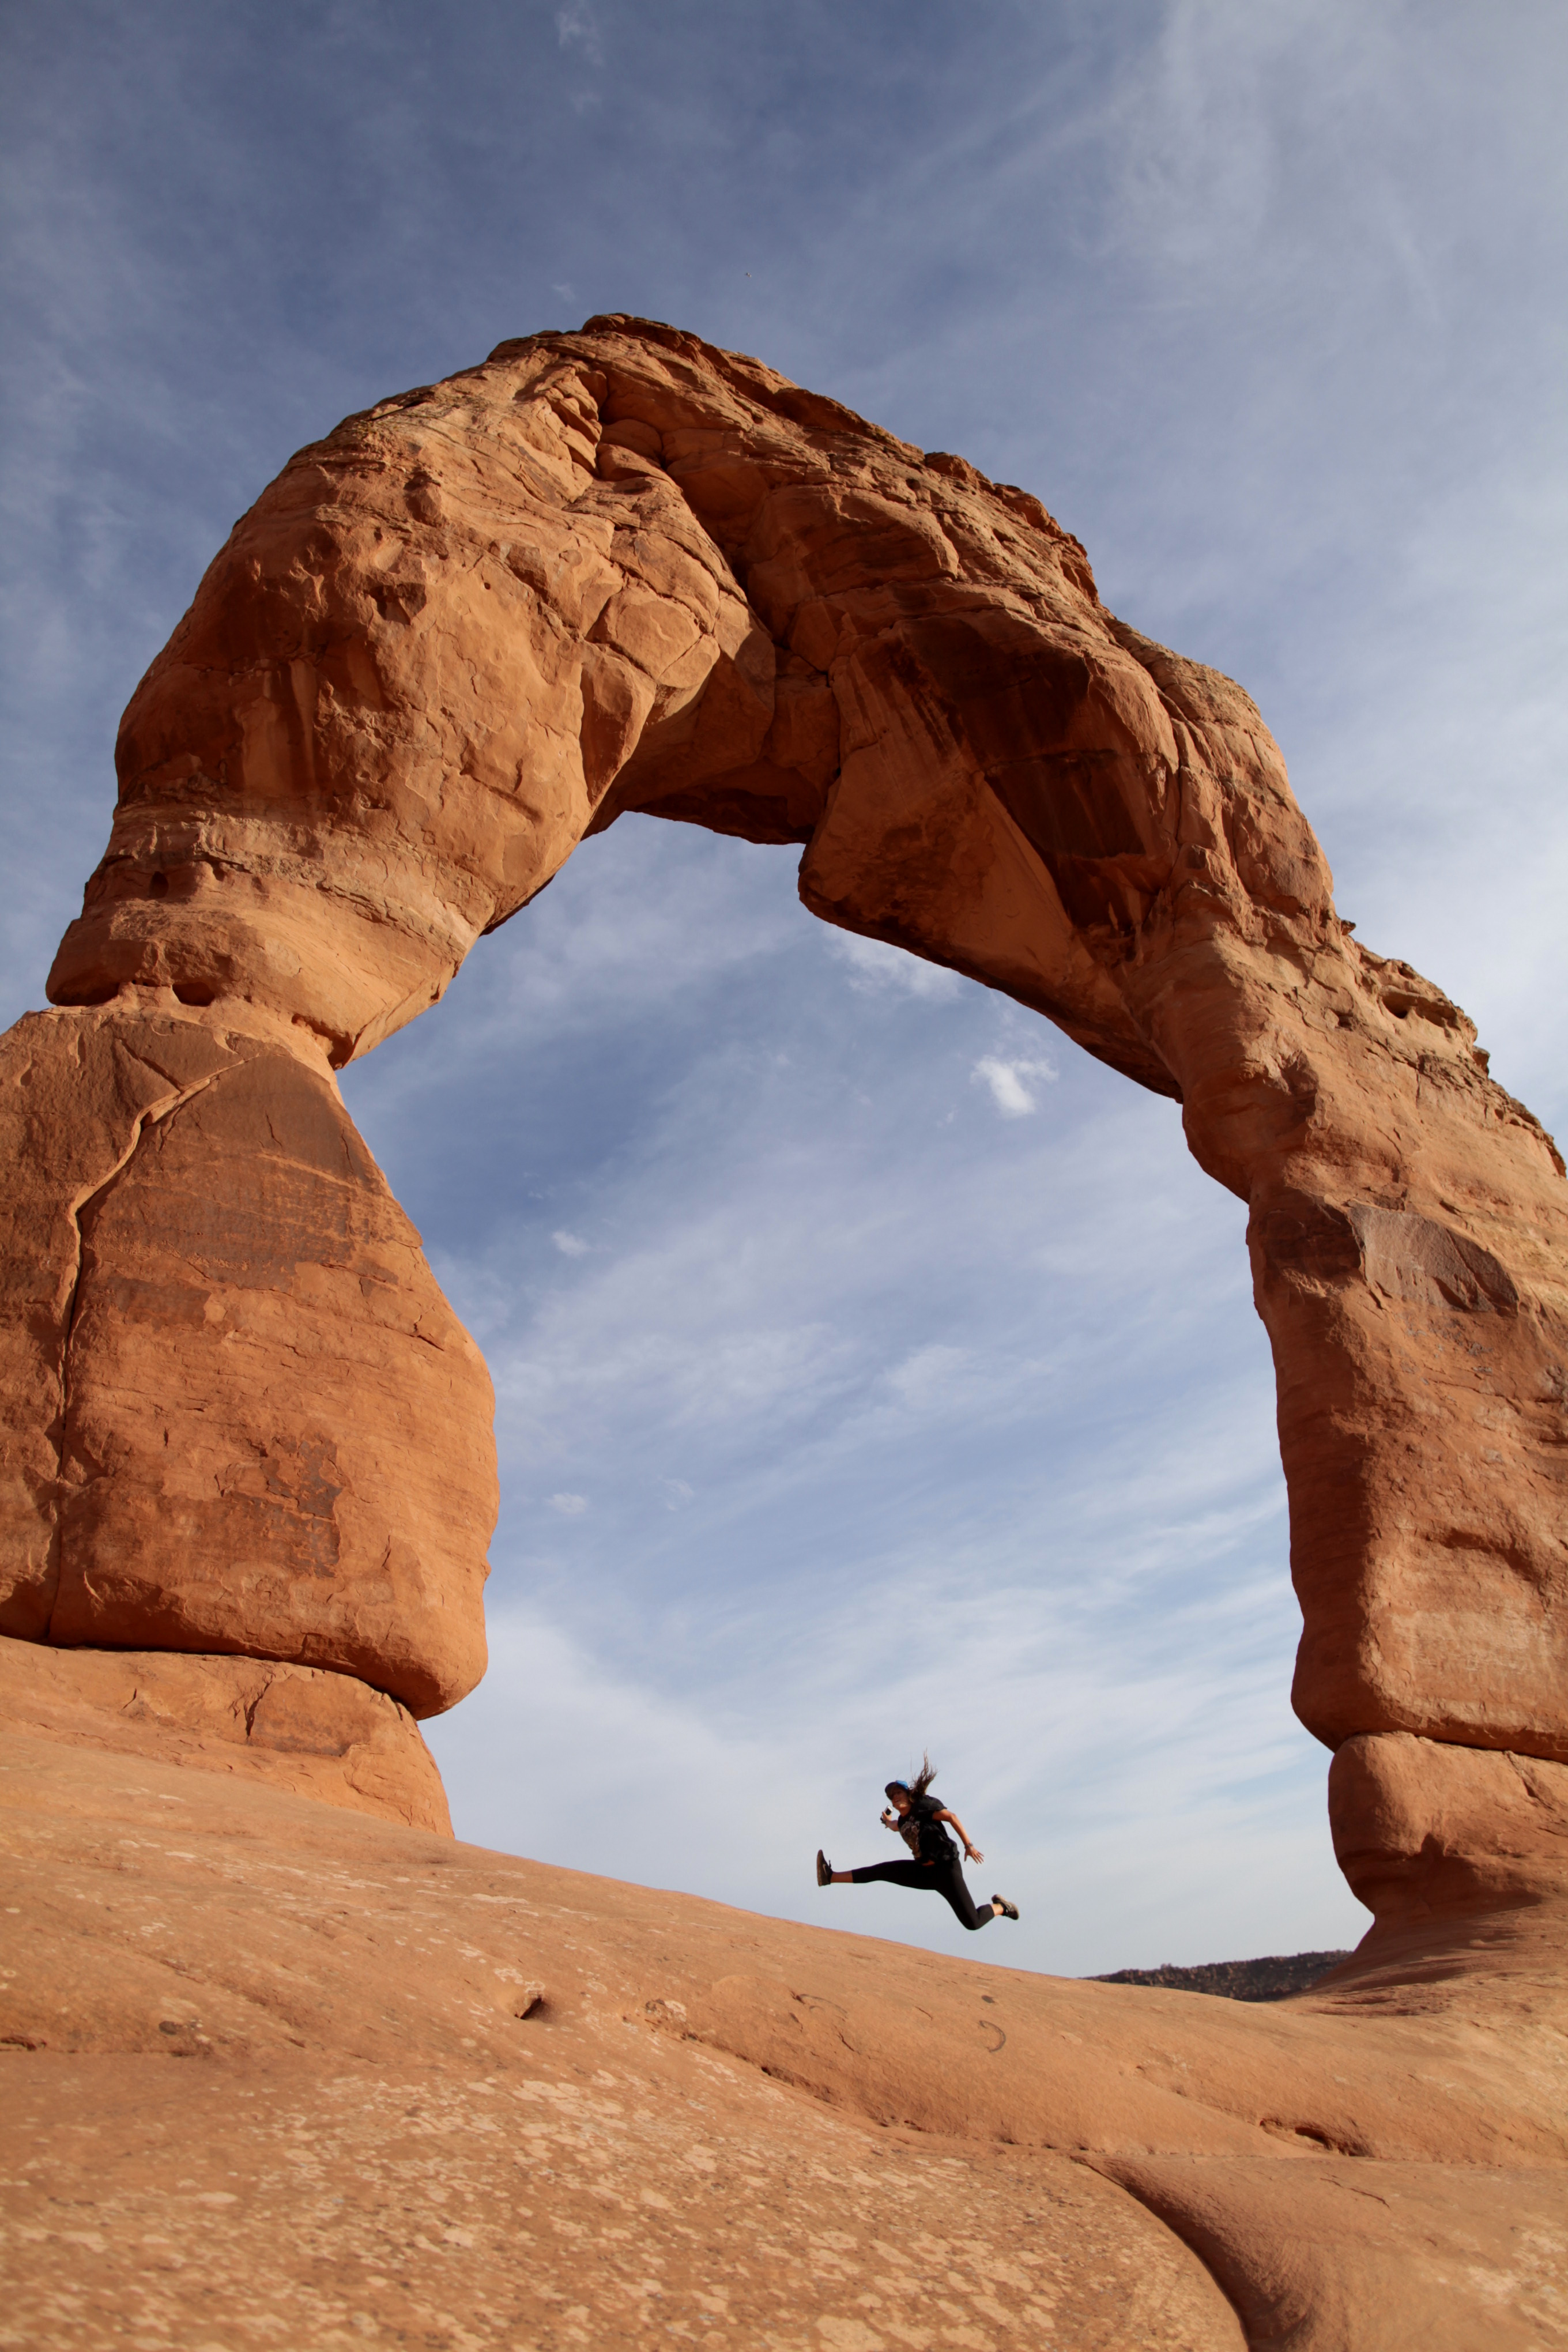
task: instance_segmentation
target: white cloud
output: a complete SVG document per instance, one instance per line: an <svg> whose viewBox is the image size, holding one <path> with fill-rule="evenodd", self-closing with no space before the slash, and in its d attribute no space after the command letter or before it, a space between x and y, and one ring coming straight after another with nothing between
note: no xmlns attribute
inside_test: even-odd
<svg viewBox="0 0 1568 2352"><path fill-rule="evenodd" d="M895 992L935 1002L950 1001L963 986L961 976L944 966L937 965L901 948L833 927L826 931L828 954L851 969L851 985L861 990Z"/></svg>
<svg viewBox="0 0 1568 2352"><path fill-rule="evenodd" d="M596 67L604 63L604 50L602 35L595 12L585 0L568 0L568 5L556 11L555 21L559 46L563 50L577 47L588 64Z"/></svg>
<svg viewBox="0 0 1568 2352"><path fill-rule="evenodd" d="M554 1246L563 1255L570 1258L578 1258L588 1254L591 1244L567 1229L555 1229L551 1237Z"/></svg>
<svg viewBox="0 0 1568 2352"><path fill-rule="evenodd" d="M1016 1057L1005 1059L994 1055L981 1056L973 1068L972 1078L988 1087L996 1108L1004 1116L1012 1118L1026 1116L1037 1109L1037 1103L1026 1080L1054 1081L1059 1073L1049 1060L1038 1057Z"/></svg>
<svg viewBox="0 0 1568 2352"><path fill-rule="evenodd" d="M953 1400L971 1355L965 1349L933 1342L916 1350L886 1375L886 1382L906 1407L917 1412L930 1412Z"/></svg>
<svg viewBox="0 0 1568 2352"><path fill-rule="evenodd" d="M551 1507L564 1517L577 1517L588 1509L587 1498L578 1494L562 1491L552 1495L547 1499Z"/></svg>
<svg viewBox="0 0 1568 2352"><path fill-rule="evenodd" d="M1323 1759L1291 1720L1266 1645L1257 1642L1257 1613L1170 1612L1129 1650L1106 1642L1107 1626L1066 1591L987 1591L936 1561L816 1608L799 1652L778 1654L743 1693L724 1683L693 1691L670 1677L667 1662L619 1654L531 1607L491 1611L489 1675L458 1711L426 1726L463 1836L544 1860L947 1951L976 1948L941 1908L885 1890L826 1897L813 1885L811 1859L819 1842L838 1866L885 1858L881 1783L928 1748L988 1861L969 1874L978 1894L1003 1888L1025 1914L1016 1933L981 1948L986 1958L1063 1974L1355 1941L1366 1920L1336 1875L1321 1822ZM788 1780L790 1833L763 1833L782 1775Z"/></svg>

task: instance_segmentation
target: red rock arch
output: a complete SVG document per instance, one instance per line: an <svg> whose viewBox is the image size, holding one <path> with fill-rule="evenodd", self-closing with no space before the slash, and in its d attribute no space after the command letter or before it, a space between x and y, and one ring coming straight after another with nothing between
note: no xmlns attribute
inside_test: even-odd
<svg viewBox="0 0 1568 2352"><path fill-rule="evenodd" d="M1032 1007L1127 1076L1180 1100L1188 1145L1206 1171L1249 1203L1256 1299L1273 1344L1302 1633L1296 1709L1335 1753L1336 1833L1352 1885L1388 1906L1399 1882L1432 1878L1429 1790L1441 1785L1465 1888L1486 1891L1489 1750L1561 1767L1568 1757L1564 1365L1568 1365L1568 1192L1552 1140L1489 1077L1467 1016L1410 968L1362 950L1334 914L1329 872L1258 710L1238 686L1141 637L1101 606L1083 550L1027 495L907 444L761 367L661 326L616 317L500 346L483 366L382 404L295 457L234 531L124 716L113 835L49 976L53 1004L5 1041L15 1165L10 1385L19 1407L5 1492L14 1571L4 1628L35 1641L277 1656L357 1675L426 1713L453 1703L483 1670L480 1584L495 1494L486 1376L342 1109L331 1074L437 1001L475 940L525 906L585 835L636 809L802 848L801 897L815 914L962 971Z"/></svg>

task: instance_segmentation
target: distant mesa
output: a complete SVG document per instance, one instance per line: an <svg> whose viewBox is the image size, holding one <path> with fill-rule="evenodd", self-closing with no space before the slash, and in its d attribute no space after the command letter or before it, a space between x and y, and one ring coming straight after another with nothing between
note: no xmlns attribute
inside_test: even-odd
<svg viewBox="0 0 1568 2352"><path fill-rule="evenodd" d="M1089 1981L1181 1990L1251 2002L1272 2002L1306 1991L1352 1955L1345 1949L1183 1967L1166 1963L1152 1970L1126 1969L1093 1978Z"/></svg>

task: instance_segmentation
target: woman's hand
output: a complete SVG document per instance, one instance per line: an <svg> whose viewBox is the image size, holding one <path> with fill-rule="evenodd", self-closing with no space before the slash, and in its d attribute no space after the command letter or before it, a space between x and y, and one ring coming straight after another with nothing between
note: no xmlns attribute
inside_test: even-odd
<svg viewBox="0 0 1568 2352"><path fill-rule="evenodd" d="M964 1826L954 1812L944 1807L937 1811L934 1817L939 1822L950 1822L957 1834L966 1858L977 1864L984 1864L984 1856L970 1841Z"/></svg>
<svg viewBox="0 0 1568 2352"><path fill-rule="evenodd" d="M885 1808L879 1817L883 1826L891 1829L896 1829L898 1825L897 1820L890 1809Z"/></svg>

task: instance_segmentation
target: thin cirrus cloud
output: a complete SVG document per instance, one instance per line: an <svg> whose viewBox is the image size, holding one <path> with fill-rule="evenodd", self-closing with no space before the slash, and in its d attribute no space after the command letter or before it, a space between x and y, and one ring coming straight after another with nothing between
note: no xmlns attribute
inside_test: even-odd
<svg viewBox="0 0 1568 2352"><path fill-rule="evenodd" d="M1088 545L1105 602L1133 625L1243 679L1278 737L1363 940L1429 971L1478 1016L1499 1077L1553 1125L1568 1118L1558 1007L1568 986L1568 728L1559 678L1568 492L1559 398L1568 163L1558 116L1567 36L1559 6L1173 0L1097 10L1013 0L976 12L571 5L425 15L357 0L125 13L60 0L6 26L5 695L8 1015L30 1007L109 822L117 716L232 523L294 449L374 400L477 361L502 337L614 309L674 320L1034 492ZM487 1682L431 1731L461 1832L576 1864L953 1948L957 1931L897 1904L825 1910L808 1875L814 1850L874 1859L880 1783L926 1746L1026 1915L1012 1956L1078 1969L1334 1944L1359 1932L1322 1826L1323 1756L1288 1709L1295 1615L1267 1347L1248 1300L1243 1211L1184 1156L1178 1112L1072 1050L1035 1016L935 964L808 920L788 852L624 818L468 961L437 1010L343 1074L343 1093L492 1367L502 1479ZM757 1818L784 1785L800 1833L793 1861Z"/></svg>
<svg viewBox="0 0 1568 2352"><path fill-rule="evenodd" d="M1053 1082L1058 1074L1055 1065L1042 1056L1005 1059L995 1055L985 1055L975 1063L971 1077L988 1090L997 1110L1005 1118L1027 1117L1038 1108L1038 1097L1034 1088L1040 1082Z"/></svg>
<svg viewBox="0 0 1568 2352"><path fill-rule="evenodd" d="M571 0L571 5L556 12L555 22L559 47L563 50L576 49L588 64L596 67L604 64L604 42L597 18L584 0Z"/></svg>
<svg viewBox="0 0 1568 2352"><path fill-rule="evenodd" d="M837 931L829 934L828 952L847 966L852 986L861 990L887 989L939 1001L951 999L960 988L959 976L954 971L879 940Z"/></svg>
<svg viewBox="0 0 1568 2352"><path fill-rule="evenodd" d="M419 1092L407 1060L492 1109L466 1144L480 1192L445 1224L468 1237L437 1269L491 1360L503 1469L490 1676L471 1702L429 1730L468 1835L515 1842L507 1786L548 1793L548 1853L805 1917L820 1916L784 1857L753 1851L752 1786L789 1770L809 1857L819 1837L854 1859L876 1823L864 1796L928 1744L965 1803L973 1801L1028 1917L1015 1958L1061 1970L1114 1965L1159 1923L1160 1951L1209 1949L1215 1922L1170 1857L1174 1836L1212 1899L1228 1837L1268 1847L1232 1943L1331 1943L1357 1931L1321 1832L1321 1772L1285 1699L1293 1631L1266 1347L1248 1310L1240 1213L1184 1159L1176 1112L1079 1056L1062 1065L1035 1119L959 1119L999 1020L1017 1024L1004 1058L1027 1066L1039 1024L965 982L938 999L855 984L856 969L795 903L794 858L636 818L584 848L530 917L485 946L456 985L468 998L451 1048L416 1029L353 1078L356 1110L427 1231L445 1168L420 1152L447 1122L379 1115ZM599 1107L615 1123L552 1174L539 1142L583 1112L582 1066L596 1066L634 1002L637 1023ZM552 1181L571 1185L601 1242L563 1287L550 1273ZM716 908L731 914L666 960L651 909ZM645 946L608 975L584 940L620 940L641 907ZM531 1511L528 1495L591 1486L592 1516ZM889 1913L854 1923L948 1945L944 1924ZM489 1166L521 1170L540 1202L485 1183ZM500 1030L504 1004L508 1085L485 1085ZM596 1791L626 1784L613 1821ZM584 1001L563 1016L570 973Z"/></svg>

